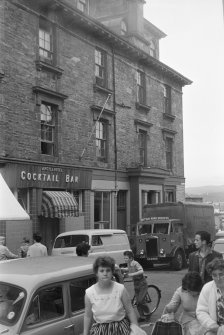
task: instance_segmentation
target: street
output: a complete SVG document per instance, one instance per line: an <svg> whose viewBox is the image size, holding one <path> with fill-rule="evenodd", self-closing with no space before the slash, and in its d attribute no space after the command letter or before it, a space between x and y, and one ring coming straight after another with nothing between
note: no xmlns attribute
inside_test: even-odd
<svg viewBox="0 0 224 335"><path fill-rule="evenodd" d="M173 271L166 265L157 265L153 267L155 268L145 270L145 274L147 275L147 280L149 284L153 284L157 286L161 291L161 299L160 304L158 308L151 318L150 322L154 323L158 319L159 319L162 313L165 306L170 300L173 294L177 287L181 286L181 282L183 277L187 271L187 268L180 271ZM141 323L142 328L146 331L148 335L150 335L152 327L147 324ZM125 284L132 298L133 295L133 283L125 283ZM181 313L181 308L178 312L177 316Z"/></svg>

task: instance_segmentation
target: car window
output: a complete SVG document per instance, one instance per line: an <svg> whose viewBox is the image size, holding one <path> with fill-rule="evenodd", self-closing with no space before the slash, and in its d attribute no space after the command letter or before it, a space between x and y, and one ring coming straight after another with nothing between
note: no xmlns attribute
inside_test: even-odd
<svg viewBox="0 0 224 335"><path fill-rule="evenodd" d="M59 318L64 315L64 308L63 293L62 286L52 286L50 287L46 287L38 290L34 296L30 306L26 317L25 322L26 327L46 321L57 318Z"/></svg>
<svg viewBox="0 0 224 335"><path fill-rule="evenodd" d="M100 236L98 235L93 235L92 238L92 244L91 242L92 246L99 246L103 244L103 243Z"/></svg>
<svg viewBox="0 0 224 335"><path fill-rule="evenodd" d="M65 236L62 236L57 238L55 242L54 248L64 248L75 247L79 244L83 242L89 243L89 236L87 235L69 235Z"/></svg>
<svg viewBox="0 0 224 335"><path fill-rule="evenodd" d="M71 310L72 312L76 312L80 310L84 309L84 304L85 290L96 282L96 280L95 276L93 276L88 278L84 278L76 279L71 281L69 286L70 288L70 292Z"/></svg>

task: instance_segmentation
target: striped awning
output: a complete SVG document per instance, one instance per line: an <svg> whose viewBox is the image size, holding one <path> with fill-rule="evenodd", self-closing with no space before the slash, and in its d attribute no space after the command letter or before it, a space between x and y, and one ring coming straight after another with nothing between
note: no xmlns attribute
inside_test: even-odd
<svg viewBox="0 0 224 335"><path fill-rule="evenodd" d="M70 217L79 216L78 207L78 205L76 199L69 192L59 191L43 191L42 202L41 213L42 211L42 216L47 217L53 218L55 217L59 218Z"/></svg>

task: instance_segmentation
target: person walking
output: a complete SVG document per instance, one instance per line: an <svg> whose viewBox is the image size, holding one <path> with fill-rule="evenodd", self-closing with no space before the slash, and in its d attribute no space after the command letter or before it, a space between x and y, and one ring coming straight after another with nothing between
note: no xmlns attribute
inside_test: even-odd
<svg viewBox="0 0 224 335"><path fill-rule="evenodd" d="M40 235L34 234L33 236L34 244L29 247L27 253L27 257L33 257L48 256L47 250L46 246L41 243L42 237Z"/></svg>
<svg viewBox="0 0 224 335"><path fill-rule="evenodd" d="M150 310L145 302L145 297L147 293L148 285L144 275L144 271L142 267L138 262L134 260L134 256L132 251L125 251L124 254L124 260L126 264L127 262L127 268L121 268L121 271L126 275L124 276L129 277L133 279L134 285L135 294L137 306L138 311L140 316L138 320L140 322L145 321L150 314Z"/></svg>
<svg viewBox="0 0 224 335"><path fill-rule="evenodd" d="M218 258L222 259L222 254L215 251L211 249L211 236L208 232L204 231L197 231L195 237L195 242L194 240L195 245L198 250L194 252L192 252L189 256L189 271L195 271L199 273L202 279L203 283L203 284L208 282L212 280L212 279L211 275L207 272L206 268L207 264L213 260L214 258Z"/></svg>
<svg viewBox="0 0 224 335"><path fill-rule="evenodd" d="M115 262L113 258L104 256L106 257L98 257L93 264L93 270L97 278L97 283L93 285L86 290L85 301L84 328L83 335L125 335L129 335L131 325L133 324L137 326L137 318L131 303L131 300L124 285L112 280L115 267ZM92 325L92 318L94 322Z"/></svg>
<svg viewBox="0 0 224 335"><path fill-rule="evenodd" d="M19 256L15 254L12 253L5 245L5 238L4 236L0 236L0 261L8 260L12 259L16 259L20 257Z"/></svg>
<svg viewBox="0 0 224 335"><path fill-rule="evenodd" d="M22 259L23 258L27 257L27 253L30 245L30 240L28 238L24 237L21 245L19 249L19 255Z"/></svg>

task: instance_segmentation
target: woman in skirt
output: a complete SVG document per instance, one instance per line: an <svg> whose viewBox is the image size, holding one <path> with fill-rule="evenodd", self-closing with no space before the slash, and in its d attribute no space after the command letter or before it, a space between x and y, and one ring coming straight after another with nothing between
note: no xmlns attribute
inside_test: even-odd
<svg viewBox="0 0 224 335"><path fill-rule="evenodd" d="M93 264L93 270L97 277L97 283L93 285L86 290L85 301L84 330L83 335L130 335L130 323L138 325L136 315L132 306L130 298L127 291L123 285L113 281L113 276L115 269L115 261L110 257L98 257ZM95 322L92 324L92 319Z"/></svg>

